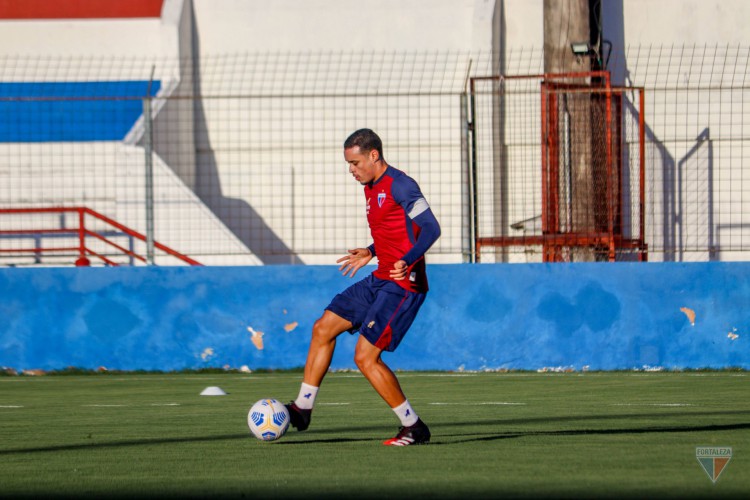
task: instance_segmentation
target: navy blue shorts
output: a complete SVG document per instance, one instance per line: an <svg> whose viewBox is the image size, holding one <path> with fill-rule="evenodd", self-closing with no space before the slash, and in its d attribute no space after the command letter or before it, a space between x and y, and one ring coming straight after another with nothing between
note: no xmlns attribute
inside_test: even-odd
<svg viewBox="0 0 750 500"><path fill-rule="evenodd" d="M353 333L359 332L363 336L374 346L387 351L394 351L401 341L414 320L427 294L407 291L393 281L376 278L371 274L335 296L326 309L351 322L353 326L349 331Z"/></svg>

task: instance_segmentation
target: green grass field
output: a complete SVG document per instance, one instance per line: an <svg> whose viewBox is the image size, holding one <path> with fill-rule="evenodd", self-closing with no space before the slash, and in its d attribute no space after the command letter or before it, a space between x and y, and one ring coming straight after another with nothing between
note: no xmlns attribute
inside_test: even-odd
<svg viewBox="0 0 750 500"><path fill-rule="evenodd" d="M586 498L642 498L747 497L750 493L750 376L744 372L506 374L399 373L405 393L434 433L431 445L405 448L385 447L380 442L396 433L398 421L359 373L331 373L321 389L310 429L301 433L292 430L278 442L266 443L252 438L246 426L247 410L254 401L267 396L287 401L297 395L300 373L240 374L151 374L0 377L0 498L37 497L229 497L244 498L327 497L488 498L543 497ZM733 457L714 485L695 457L697 446L729 446ZM220 386L228 396L198 396L206 386Z"/></svg>

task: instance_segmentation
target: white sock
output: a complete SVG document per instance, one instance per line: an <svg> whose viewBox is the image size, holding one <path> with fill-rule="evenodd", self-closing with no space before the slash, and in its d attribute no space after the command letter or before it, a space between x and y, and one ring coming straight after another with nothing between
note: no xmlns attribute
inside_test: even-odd
<svg viewBox="0 0 750 500"><path fill-rule="evenodd" d="M401 425L407 427L414 425L418 421L419 417L413 409L407 399L406 401L397 407L393 408L393 410L401 421Z"/></svg>
<svg viewBox="0 0 750 500"><path fill-rule="evenodd" d="M301 386L299 394L294 403L301 409L311 409L313 408L317 393L319 388L307 384L303 382Z"/></svg>

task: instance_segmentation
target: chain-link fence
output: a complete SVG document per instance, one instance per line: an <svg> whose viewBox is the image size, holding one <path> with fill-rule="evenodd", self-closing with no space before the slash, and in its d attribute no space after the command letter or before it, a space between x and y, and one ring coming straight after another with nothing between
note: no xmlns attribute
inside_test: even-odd
<svg viewBox="0 0 750 500"><path fill-rule="evenodd" d="M719 260L747 260L750 256L750 174L745 164L750 156L750 80L750 49L745 46L694 46L690 47L633 47L619 66L626 65L626 71L622 71L624 80L636 82L646 88L647 238L651 251L666 260L688 261Z"/></svg>
<svg viewBox="0 0 750 500"><path fill-rule="evenodd" d="M160 61L138 64L108 61L67 61L42 69L46 61L25 61L24 70L10 71L17 64L6 64L3 79L22 82L1 84L3 139L0 148L3 182L1 208L86 206L146 236L152 224L154 240L206 264L332 263L345 249L370 243L361 188L349 175L343 157L342 141L356 128L373 127L384 140L386 160L418 180L443 227L443 236L432 250L433 261L461 261L468 252L465 230L464 135L462 96L468 75L492 72L490 56L452 53L384 54L345 53L313 54L262 53L214 57L196 63ZM33 239L35 251L23 258L16 252L4 252L6 263L71 262L69 255L43 253L42 248L59 244L68 249L80 244L76 239L63 243L64 235L40 232L74 225L76 218L61 219L58 214L0 214L3 249L21 249ZM127 237L136 254L147 255L144 241ZM51 82L25 82L38 72ZM156 263L172 262L156 249ZM24 234L7 231L40 230Z"/></svg>
<svg viewBox="0 0 750 500"><path fill-rule="evenodd" d="M644 159L643 88L612 87L606 71L576 74L510 75L473 78L471 82L472 176L476 185L476 256L481 260L542 261L647 260L647 246L644 240Z"/></svg>
<svg viewBox="0 0 750 500"><path fill-rule="evenodd" d="M471 79L543 74L542 50L512 49L501 60L491 54L449 53L253 53L207 57L194 61L130 59L6 59L0 62L0 265L73 264L84 252L93 265L105 262L182 264L175 253L205 264L332 263L345 249L370 243L361 188L348 174L342 151L342 142L355 128L371 127L383 137L385 159L418 180L442 227L442 237L430 251L430 262L464 262L474 260L478 238L575 234L596 239L606 232L610 240L597 240L593 254L571 252L571 243L548 246L536 239L482 253L481 261L531 261L552 260L590 260L610 256L609 243L617 238L617 258L629 258L646 249L649 260L741 259L750 248L750 195L742 164L747 154L747 48L634 48L609 64L618 90L608 116L599 90L582 99L581 89L547 87L557 109L555 163L542 133L550 124L542 110L542 78L470 90ZM103 217L47 210L60 207L89 209ZM584 179L575 180L574 156L583 154ZM581 136L589 137L587 149L569 148ZM472 136L481 128L483 140L472 150ZM580 208L578 198L601 208Z"/></svg>

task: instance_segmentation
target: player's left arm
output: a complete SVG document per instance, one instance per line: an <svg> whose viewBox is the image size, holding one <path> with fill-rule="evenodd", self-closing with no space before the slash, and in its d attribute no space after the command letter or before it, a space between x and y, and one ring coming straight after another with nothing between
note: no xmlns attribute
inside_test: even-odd
<svg viewBox="0 0 750 500"><path fill-rule="evenodd" d="M395 198L404 208L408 216L420 229L414 245L401 259L395 263L390 275L395 279L404 279L409 267L422 258L429 249L441 235L440 225L415 181L409 178L406 182L402 183L394 194Z"/></svg>
<svg viewBox="0 0 750 500"><path fill-rule="evenodd" d="M409 267L424 256L424 255L440 236L441 232L440 226L432 211L429 207L425 210L413 217L410 214L410 218L421 228L419 234L413 247L403 257L402 259Z"/></svg>

